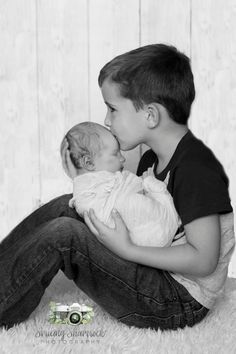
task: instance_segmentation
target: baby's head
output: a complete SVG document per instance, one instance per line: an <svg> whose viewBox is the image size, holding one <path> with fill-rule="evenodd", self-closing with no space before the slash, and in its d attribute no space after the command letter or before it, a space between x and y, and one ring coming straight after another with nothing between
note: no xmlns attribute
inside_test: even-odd
<svg viewBox="0 0 236 354"><path fill-rule="evenodd" d="M78 175L84 173L105 170L111 172L121 171L124 166L125 159L121 153L118 142L108 129L99 124L92 122L83 122L72 127L67 133L63 139L61 145L61 155L66 145L68 145L68 149L70 153L70 159L77 171ZM68 170L64 172L68 174Z"/></svg>

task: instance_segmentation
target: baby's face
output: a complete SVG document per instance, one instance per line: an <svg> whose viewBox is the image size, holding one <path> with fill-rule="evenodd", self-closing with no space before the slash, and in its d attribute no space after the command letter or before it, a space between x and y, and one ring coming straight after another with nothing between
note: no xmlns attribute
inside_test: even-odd
<svg viewBox="0 0 236 354"><path fill-rule="evenodd" d="M121 154L120 150L119 145L117 141L113 135L108 131L104 130L104 134L102 134L102 138L103 146L99 153L97 153L94 159L95 170L98 171L105 170L111 172L121 171L124 167L125 157Z"/></svg>

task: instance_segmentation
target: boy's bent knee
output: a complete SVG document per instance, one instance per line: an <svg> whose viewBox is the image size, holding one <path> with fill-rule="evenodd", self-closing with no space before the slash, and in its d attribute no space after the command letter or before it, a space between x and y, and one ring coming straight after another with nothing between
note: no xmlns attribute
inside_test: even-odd
<svg viewBox="0 0 236 354"><path fill-rule="evenodd" d="M55 204L59 206L64 206L69 207L69 200L72 198L72 194L65 194L63 195L62 195L53 199L47 203L48 205L51 204Z"/></svg>
<svg viewBox="0 0 236 354"><path fill-rule="evenodd" d="M72 247L79 243L86 243L88 238L95 237L91 233L86 225L82 222L76 219L66 216L62 216L52 220L45 225L45 230L44 239L45 239L54 245L58 247Z"/></svg>

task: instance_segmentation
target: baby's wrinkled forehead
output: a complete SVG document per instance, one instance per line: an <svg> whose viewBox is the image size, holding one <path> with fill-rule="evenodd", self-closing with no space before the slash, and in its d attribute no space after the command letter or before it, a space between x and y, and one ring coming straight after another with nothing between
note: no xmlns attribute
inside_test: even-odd
<svg viewBox="0 0 236 354"><path fill-rule="evenodd" d="M103 144L105 148L119 149L119 144L117 140L113 134L106 128L103 129L105 130L101 130L101 132L100 137Z"/></svg>

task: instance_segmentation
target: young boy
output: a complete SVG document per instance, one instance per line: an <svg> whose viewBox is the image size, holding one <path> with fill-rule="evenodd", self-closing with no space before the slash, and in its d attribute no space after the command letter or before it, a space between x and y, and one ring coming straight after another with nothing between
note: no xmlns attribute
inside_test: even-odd
<svg viewBox="0 0 236 354"><path fill-rule="evenodd" d="M182 222L182 229L187 241L184 245L181 238L170 247L158 247L138 246L132 243L128 230L119 214L113 213L115 228L109 228L97 219L93 211L83 216L93 235L75 211L67 206L72 195L67 195L56 198L38 209L21 222L0 244L1 263L0 272L0 326L10 327L27 319L39 303L46 288L60 268L83 291L115 318L125 324L142 328L165 329L174 329L192 326L202 320L223 290L229 262L234 246L233 215L228 192L228 180L221 165L210 150L190 132L187 126L187 122L194 97L194 88L193 77L188 58L171 46L159 44L142 47L117 57L107 64L100 72L99 83L108 111L105 122L119 142L122 150L132 149L139 144L146 143L151 149L142 156L138 169L139 176L154 164L153 172L158 180L168 179L168 188ZM73 176L75 172L74 166L70 163L70 153L66 146L63 150L63 162Z"/></svg>
<svg viewBox="0 0 236 354"><path fill-rule="evenodd" d="M195 93L193 78L188 58L173 47L161 44L142 47L119 56L104 66L100 73L98 81L108 110L105 122L119 142L121 150L129 150L142 143L147 145L152 149L145 153L140 162L137 174L141 175L144 171L154 164L153 172L156 178L163 181L169 175L168 189L173 198L176 209L181 219L183 233L186 237L187 243L177 242L173 243L173 247L162 248L138 247L130 242L129 234L122 220L117 216L120 232L109 229L100 222L92 211L84 217L91 230L104 245L122 258L151 267L165 270L186 289L191 296L206 309L211 309L217 297L222 293L227 276L228 266L234 247L235 241L233 227L233 215L228 192L228 180L221 165L209 148L196 138L188 128L187 123ZM194 312L195 320L200 320L202 310ZM113 239L120 239L116 244Z"/></svg>
<svg viewBox="0 0 236 354"><path fill-rule="evenodd" d="M70 153L70 158L75 170L75 178L64 165L65 171L69 177L73 179L73 197L69 203L70 207L75 208L79 215L83 217L84 212L93 207L99 220L110 227L114 227L114 223L111 212L114 207L119 211L129 230L132 242L137 245L162 247L170 245L178 229L179 223L179 218L173 204L173 200L166 187L165 183L158 180L153 176L148 175L141 178L128 171L123 171L125 159L121 153L119 147L118 142L108 129L99 124L91 122L83 122L76 125L69 130L63 139L61 145L61 152L66 145Z"/></svg>

